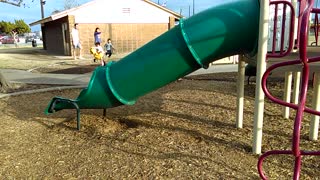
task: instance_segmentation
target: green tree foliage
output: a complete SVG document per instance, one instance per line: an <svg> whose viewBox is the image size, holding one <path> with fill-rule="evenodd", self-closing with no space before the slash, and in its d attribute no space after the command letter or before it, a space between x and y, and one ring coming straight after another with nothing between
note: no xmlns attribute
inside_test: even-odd
<svg viewBox="0 0 320 180"><path fill-rule="evenodd" d="M10 82L6 80L6 79L0 71L0 92L5 92L11 88L12 86ZM0 24L0 31L4 31L5 28L6 30L6 32L12 32L10 31L14 30L9 28L15 28L15 25L13 25L13 23L1 21ZM0 3L5 3L10 4L16 6L21 6L21 3L23 3L23 0L0 0ZM20 24L21 23L20 21L17 23L15 21L15 24ZM28 25L28 30L25 30L30 32L30 29ZM26 28L24 26L24 25L22 27ZM25 25L24 21L23 22Z"/></svg>
<svg viewBox="0 0 320 180"><path fill-rule="evenodd" d="M0 31L3 33L9 34L12 30L14 30L18 32L18 34L27 33L31 32L31 30L29 26L30 25L28 25L23 21L25 20L15 20L14 23L10 22L2 21L0 23Z"/></svg>
<svg viewBox="0 0 320 180"><path fill-rule="evenodd" d="M0 23L0 31L3 33L9 34L11 31L15 29L15 27L14 23L10 22L2 21Z"/></svg>
<svg viewBox="0 0 320 180"><path fill-rule="evenodd" d="M19 33L17 34L27 33L31 32L31 30L29 26L30 25L28 25L23 21L25 20L15 20L15 30Z"/></svg>

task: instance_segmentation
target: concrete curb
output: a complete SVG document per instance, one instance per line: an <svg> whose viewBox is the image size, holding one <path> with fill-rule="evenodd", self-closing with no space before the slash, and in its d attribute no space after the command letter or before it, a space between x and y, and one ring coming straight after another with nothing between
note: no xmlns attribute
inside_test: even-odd
<svg viewBox="0 0 320 180"><path fill-rule="evenodd" d="M64 86L48 88L38 89L34 90L30 90L18 92L6 94L0 94L0 99L2 98L14 96L30 94L37 93L53 91L59 90L72 89L76 89L85 88L88 86L84 85L79 85L77 86Z"/></svg>

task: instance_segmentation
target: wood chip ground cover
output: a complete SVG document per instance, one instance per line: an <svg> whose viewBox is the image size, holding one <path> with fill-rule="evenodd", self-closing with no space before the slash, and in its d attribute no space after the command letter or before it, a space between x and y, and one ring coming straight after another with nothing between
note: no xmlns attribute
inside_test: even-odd
<svg viewBox="0 0 320 180"><path fill-rule="evenodd" d="M245 94L244 125L242 129L235 129L236 105L236 84L234 75L218 74L205 76L189 78L168 85L139 99L135 105L108 109L106 117L102 117L102 110L81 110L81 131L76 131L75 110L63 110L51 115L45 115L44 110L52 97L57 96L76 98L81 90L77 89L48 92L8 97L0 99L1 126L0 137L0 175L1 179L101 179L259 179L256 166L258 159L258 155L252 155L252 134L254 103L254 82L246 86ZM282 107L274 104L267 100L265 106L265 113L262 151L291 148L291 138L294 115L292 110L289 121L281 116ZM264 170L271 179L291 179L293 170L293 156L272 156L265 161ZM312 156L303 156L301 179L316 179L320 177L319 166L319 158ZM303 121L301 143L302 149L309 150L319 150L319 142L308 141L310 115L306 114ZM282 97L283 84L276 82L271 84L272 92L277 96ZM224 82L221 78L229 79ZM311 98L307 103L311 105Z"/></svg>

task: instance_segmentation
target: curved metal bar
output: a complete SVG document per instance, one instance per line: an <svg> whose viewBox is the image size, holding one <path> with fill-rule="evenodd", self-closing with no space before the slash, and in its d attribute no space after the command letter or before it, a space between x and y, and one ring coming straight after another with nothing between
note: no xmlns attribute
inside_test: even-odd
<svg viewBox="0 0 320 180"><path fill-rule="evenodd" d="M262 88L268 98L272 101L278 104L286 106L292 108L296 110L296 114L294 124L292 139L292 151L286 151L276 150L267 152L260 157L258 163L258 168L259 174L262 179L267 179L263 172L262 167L263 160L268 156L276 154L292 154L295 158L294 170L293 179L298 180L300 176L301 168L301 161L302 155L320 155L320 152L308 152L300 150L300 143L301 127L302 119L304 112L308 112L319 116L320 112L315 111L307 108L306 103L307 94L310 69L309 63L319 61L319 57L314 58L309 60L307 56L307 46L308 26L310 14L313 10L314 0L305 0L305 2L301 2L303 5L303 9L300 7L303 11L302 13L301 20L299 23L300 32L299 41L299 55L300 59L298 60L291 61L275 64L268 68L264 74L262 80ZM274 69L285 66L299 64L300 62L302 65L302 85L300 90L299 101L298 105L293 104L282 101L272 96L268 90L266 86L267 82L267 78ZM317 9L313 11L318 11Z"/></svg>
<svg viewBox="0 0 320 180"><path fill-rule="evenodd" d="M320 151L301 151L301 155L320 155Z"/></svg>
<svg viewBox="0 0 320 180"><path fill-rule="evenodd" d="M293 134L292 145L293 154L297 157L300 156L300 138L301 124L303 113L305 109L306 98L307 94L308 87L309 73L310 73L307 55L307 51L308 27L310 13L313 7L314 1L315 0L308 0L308 5L306 9L304 11L302 17L301 25L300 38L299 50L301 62L303 63L302 78L302 86L300 92L299 103L295 119ZM296 171L300 171L300 165L299 167L296 163L295 166L295 173L296 175Z"/></svg>
<svg viewBox="0 0 320 180"><path fill-rule="evenodd" d="M259 158L257 166L260 178L264 180L266 180L268 179L264 172L263 171L263 160L272 155L288 155L292 154L292 151L290 150L271 150L273 151L269 151L261 155ZM320 151L301 151L301 155L320 155Z"/></svg>
<svg viewBox="0 0 320 180"><path fill-rule="evenodd" d="M77 114L77 130L80 130L80 109L77 103L73 101L68 102L72 104L73 104L74 108L75 107Z"/></svg>
<svg viewBox="0 0 320 180"><path fill-rule="evenodd" d="M263 154L259 157L258 164L257 166L259 174L261 179L266 180L268 179L266 175L264 174L263 169L263 160L269 156L274 155L289 154L293 153L291 152L293 151L285 150L272 150L274 151L269 151Z"/></svg>
<svg viewBox="0 0 320 180"><path fill-rule="evenodd" d="M279 4L283 4L285 6L283 7L289 6L290 10L291 8L290 20L290 24L289 33L290 31L289 38L289 46L287 50L283 54L281 49L280 51L280 54L278 54L274 52L275 44L275 35L273 38L273 52L267 54L267 58L276 58L283 57L289 54L291 51L293 47L294 35L294 29L295 15L295 11L293 6L290 2L281 0L282 1L270 1L270 5L276 5L276 8ZM283 33L281 39L281 44L283 45L284 42ZM276 33L276 25L275 25L274 29L274 33ZM284 32L284 28L285 28L282 24L282 32ZM277 13L277 8L276 9L275 16ZM287 10L286 9L286 8L283 9ZM284 12L283 12L284 14L286 13ZM277 18L276 16L275 19ZM276 21L274 22L276 23Z"/></svg>
<svg viewBox="0 0 320 180"><path fill-rule="evenodd" d="M272 70L285 66L300 64L301 64L301 61L299 60L294 60L292 61L288 61L275 64L269 67L266 71L262 78L262 84L267 84L267 79L270 74L272 71ZM298 106L299 105L286 102L271 95L271 94L267 87L262 85L262 88L267 98L268 98L272 101L278 104L289 107L296 110L298 109ZM320 112L307 107L305 107L304 111L310 113L310 114L319 115L320 117ZM311 63L312 62L320 61L320 57L315 57L317 58L311 58L309 62Z"/></svg>
<svg viewBox="0 0 320 180"><path fill-rule="evenodd" d="M56 110L54 109L57 103L61 102L65 102L71 104L75 107L77 114L77 130L80 130L80 109L78 105L75 101L68 99L63 98L55 97L55 99L53 99L52 105L50 109L51 112L53 112Z"/></svg>

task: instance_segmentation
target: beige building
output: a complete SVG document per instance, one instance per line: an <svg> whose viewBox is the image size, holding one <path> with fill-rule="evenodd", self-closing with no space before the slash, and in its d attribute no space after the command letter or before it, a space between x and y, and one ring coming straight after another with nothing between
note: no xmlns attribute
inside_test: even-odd
<svg viewBox="0 0 320 180"><path fill-rule="evenodd" d="M74 24L78 22L79 26L80 40L83 48L82 53L89 54L89 48L94 45L94 31L96 27L99 27L102 33L101 36L104 45L108 38L111 38L118 53L129 53L137 49L174 26L175 24L182 16L149 0L94 0L78 7L54 14L50 16L30 24L30 26L41 24L43 37L44 48L49 52L61 55L72 55L71 30Z"/></svg>

